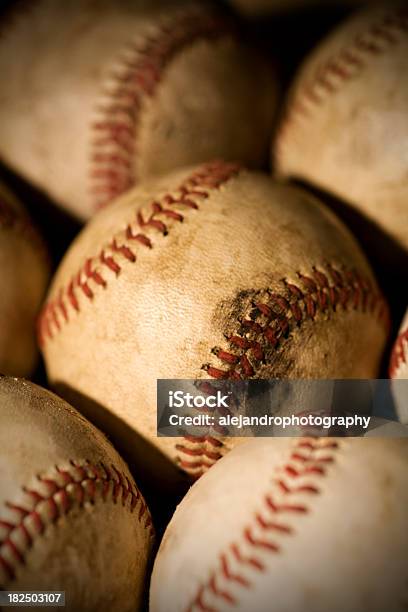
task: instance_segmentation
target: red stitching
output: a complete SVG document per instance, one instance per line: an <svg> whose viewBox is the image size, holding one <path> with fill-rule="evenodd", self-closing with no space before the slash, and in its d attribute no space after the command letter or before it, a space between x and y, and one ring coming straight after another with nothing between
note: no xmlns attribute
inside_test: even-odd
<svg viewBox="0 0 408 612"><path fill-rule="evenodd" d="M181 451L188 455L193 456L204 456L212 460L216 461L223 456L218 452L210 451L204 448L190 448L180 444L176 444L176 449Z"/></svg>
<svg viewBox="0 0 408 612"><path fill-rule="evenodd" d="M388 309L382 295L374 289L367 279L354 270L340 270L328 263L326 273L314 267L309 276L298 273L299 285L283 280L281 293L271 292L265 289L261 300L259 291L253 302L247 316L237 322L237 329L227 340L230 348L214 347L212 351L224 368L208 364L202 366L209 376L216 379L245 379L255 377L260 366L268 359L267 355L277 348L282 342L290 338L291 333L308 320L313 320L321 313L333 313L339 310L358 310L373 314L388 327Z"/></svg>
<svg viewBox="0 0 408 612"><path fill-rule="evenodd" d="M130 56L122 60L120 66L111 77L113 88L107 95L107 100L98 106L98 118L92 125L92 150L90 174L90 189L95 208L103 207L111 200L128 189L137 182L135 167L138 133L141 118L140 113L145 98L152 98L162 78L163 73L176 54L200 39L213 40L232 31L231 25L224 17L197 6L182 10L170 23L159 25L156 34L148 36L143 44L131 45L129 49Z"/></svg>
<svg viewBox="0 0 408 612"><path fill-rule="evenodd" d="M391 11L378 22L371 25L368 30L356 36L353 43L349 47L341 49L338 54L328 59L325 65L317 67L311 79L296 92L294 100L289 106L276 139L275 154L277 166L279 167L279 161L284 152L288 133L292 126L296 127L297 121L303 118L309 118L313 109L324 103L327 96L334 95L340 91L340 85L360 75L366 67L366 60L386 53L400 42L400 35L408 33L408 10L405 6Z"/></svg>
<svg viewBox="0 0 408 612"><path fill-rule="evenodd" d="M256 377L260 366L268 360L268 354L275 350L285 341L289 341L291 334L308 320L313 320L321 313L334 313L341 309L350 309L373 313L388 329L389 325L389 317L387 305L381 294L374 289L369 281L355 271L346 269L340 270L327 263L325 272L313 267L309 276L298 272L299 285L286 280L282 280L282 293L266 292L268 299L254 300L247 317L238 321L236 331L228 338L229 348L214 347L211 351L225 368L206 363L202 367L213 379L229 379L236 380ZM226 451L221 447L217 459L209 453L202 438L189 437L189 446L178 444L176 459L181 468L195 478L200 478Z"/></svg>
<svg viewBox="0 0 408 612"><path fill-rule="evenodd" d="M220 459L225 454L225 450L223 441L212 436L206 436L196 437L188 435L183 437L184 443L179 443L175 445L175 449L179 452L176 456L176 460L180 468L191 475L194 478L198 478L202 475Z"/></svg>
<svg viewBox="0 0 408 612"><path fill-rule="evenodd" d="M121 258L133 264L137 261L136 246L152 249L154 245L152 237L143 232L147 229L165 235L170 231L170 224L181 223L185 217L186 210L198 210L198 203L194 200L203 200L207 198L211 189L217 189L240 171L239 164L226 163L217 161L202 165L178 187L175 194L165 194L161 198L150 203L148 215L137 210L135 214L137 230L130 223L126 228L125 232L119 231L96 256L87 258L80 270L72 277L66 286L57 290L57 297L48 301L43 308L38 321L38 333L40 345L44 345L45 341L53 338L62 328L64 323L69 323L72 311L79 313L81 309L78 293L92 302L96 291L107 288L108 281L103 272L105 268L118 276L122 269ZM134 242L134 249L130 248L126 241ZM174 210L177 206L181 210Z"/></svg>
<svg viewBox="0 0 408 612"><path fill-rule="evenodd" d="M341 309L357 309L370 312L388 323L388 310L382 297L363 276L352 270L339 270L327 263L325 272L313 266L309 276L298 272L298 283L287 280L282 281L282 293L266 291L255 300L247 317L237 322L237 331L228 338L229 348L216 347L211 351L226 368L222 368L209 364L202 365L209 377L237 379L254 377L269 353L290 337L291 333L307 320L314 320L319 313L335 312ZM170 223L181 223L185 214L177 210L175 215L167 215L174 210L170 206L181 207L181 211L198 209L197 199L202 201L208 197L211 189L216 189L238 173L239 165L214 162L202 166L178 187L177 194L166 194L150 204L148 216L140 211L135 213L137 229L130 223L123 232L118 232L109 243L98 255L88 258L78 273L73 276L65 287L56 291L56 297L46 303L39 318L38 329L39 341L41 345L50 340L69 322L73 312L80 312L79 292L88 300L93 300L96 292L107 288L108 280L103 274L103 267L107 268L117 276L121 271L120 257L131 263L137 262L137 251L130 248L125 241L133 241L135 246L152 249L154 245L152 238L141 231L147 226L154 232L165 234L171 229L166 220L170 218ZM176 459L184 470L194 476L199 476L218 460L206 445L209 440L191 438L186 440L203 452L198 453L184 444L179 445ZM218 440L220 448L217 456L223 454L223 443Z"/></svg>
<svg viewBox="0 0 408 612"><path fill-rule="evenodd" d="M398 375L398 371L402 365L408 365L408 326L406 329L400 332L392 350L389 370L389 374L390 378L396 378Z"/></svg>
<svg viewBox="0 0 408 612"><path fill-rule="evenodd" d="M327 469L335 460L335 454L339 447L338 442L321 439L305 439L296 441L294 451L290 456L289 461L277 468L278 478L273 480L273 489L264 496L262 511L254 513L251 522L243 528L239 542L234 542L219 554L217 566L211 571L209 579L197 587L196 593L186 608L186 612L198 610L217 612L222 608L222 600L234 605L239 604L239 594L242 589L252 589L251 572L266 572L265 555L279 554L284 546L286 536L292 535L296 532L291 515L299 511L304 514L311 512L313 507L307 503L310 495L320 494L321 490L314 480L327 475ZM313 483L311 480L301 487L293 487L291 481L299 468L296 463L302 455L301 466L306 462L310 468L323 464L327 466L317 472L309 471L309 478L313 477ZM293 493L306 495L304 504L289 502ZM288 503L271 503L271 499L277 494L289 499ZM318 455L322 450L326 451L324 460ZM276 522L276 514L282 515L282 521ZM284 487L281 486L282 478L281 473L285 474ZM273 519L269 518L271 512ZM219 606L215 602L219 601ZM243 550L247 551L244 555ZM263 553L264 557L259 556Z"/></svg>
<svg viewBox="0 0 408 612"><path fill-rule="evenodd" d="M123 507L130 497L130 513L139 505L138 519L153 537L154 531L150 513L138 489L130 483L129 479L113 465L109 467L101 463L97 465L87 461L82 464L72 461L66 468L55 466L55 474L51 476L38 476L38 488L22 487L27 500L20 505L5 501L5 506L16 515L16 522L0 519L0 548L0 568L3 572L5 582L15 579L17 567L25 563L25 556L39 535L43 534L48 524L55 523L60 517L65 515L76 505L82 506L85 502L96 503L99 494L104 502L110 497L114 503L120 503ZM23 543L19 540L23 536Z"/></svg>

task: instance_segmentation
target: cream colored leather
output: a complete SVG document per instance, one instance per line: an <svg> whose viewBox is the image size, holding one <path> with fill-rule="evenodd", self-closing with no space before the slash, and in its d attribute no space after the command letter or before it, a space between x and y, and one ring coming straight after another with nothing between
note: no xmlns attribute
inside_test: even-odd
<svg viewBox="0 0 408 612"><path fill-rule="evenodd" d="M15 13L3 29L0 41L0 72L7 85L0 91L0 157L63 206L82 219L89 217L95 210L145 177L219 156L243 161L253 167L266 166L277 95L276 79L270 66L231 34L231 29L224 17L205 3L174 0L71 0L67 2L40 0Z"/></svg>
<svg viewBox="0 0 408 612"><path fill-rule="evenodd" d="M391 261L391 250L400 249L408 256L408 156L406 144L408 137L407 107L408 103L408 84L404 76L407 70L408 46L408 14L405 2L374 4L341 25L318 46L304 62L295 79L274 147L274 155L277 171L282 175L299 178L323 189L344 201L371 223L365 230L366 238L379 229L373 249L380 260ZM392 260L401 261L402 255Z"/></svg>
<svg viewBox="0 0 408 612"><path fill-rule="evenodd" d="M45 247L37 231L31 223L22 205L4 185L0 185L0 352L0 373L24 376L32 374L38 359L38 351L35 339L35 320L45 293L49 277L49 262Z"/></svg>
<svg viewBox="0 0 408 612"><path fill-rule="evenodd" d="M406 609L408 554L408 439L283 439L255 439L232 451L192 487L177 509L166 531L155 561L150 590L150 612L170 612L207 610L264 612L269 609L278 612L361 612L365 610L402 612Z"/></svg>
<svg viewBox="0 0 408 612"><path fill-rule="evenodd" d="M9 590L64 590L66 599L66 610L87 612L105 610L135 612L141 605L153 535L149 511L126 465L104 436L69 405L48 391L23 380L0 377L0 587Z"/></svg>
<svg viewBox="0 0 408 612"><path fill-rule="evenodd" d="M94 218L73 243L55 276L40 322L40 337L50 383L77 404L106 431L117 435L139 461L147 462L138 434L160 449L172 462L197 476L237 441L227 440L215 449L212 440L192 441L156 437L156 378L259 378L280 377L361 378L376 377L387 333L386 308L366 259L354 239L334 215L303 190L276 183L266 175L238 169L234 164L214 163L179 171L131 190Z"/></svg>

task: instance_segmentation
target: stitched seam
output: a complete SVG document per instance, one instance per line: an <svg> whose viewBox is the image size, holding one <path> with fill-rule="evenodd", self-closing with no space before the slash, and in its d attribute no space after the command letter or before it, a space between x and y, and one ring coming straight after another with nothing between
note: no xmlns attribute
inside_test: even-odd
<svg viewBox="0 0 408 612"><path fill-rule="evenodd" d="M70 280L66 286L60 288L56 293L56 297L46 303L38 320L38 334L40 345L53 338L71 319L73 314L78 314L81 309L79 295L90 301L94 299L96 292L107 289L108 283L105 272L108 270L117 277L122 271L122 261L137 263L137 249L154 249L154 234L167 235L171 230L170 223L177 224L183 222L187 211L200 210L199 204L209 197L212 190L216 190L239 172L240 165L218 161L204 164L184 180L173 193L167 193L149 204L146 213L139 209L135 211L134 218L123 231L118 231L96 256L88 258L80 269Z"/></svg>
<svg viewBox="0 0 408 612"><path fill-rule="evenodd" d="M124 192L137 182L135 167L138 151L138 133L140 126L142 108L146 100L154 97L165 70L176 54L200 39L214 40L233 30L225 18L197 6L180 12L176 18L164 20L158 25L155 33L145 37L144 41L130 45L109 78L110 87L98 105L96 111L96 117L91 126L91 140L90 191L94 207L99 208L104 206L115 197Z"/></svg>
<svg viewBox="0 0 408 612"><path fill-rule="evenodd" d="M95 503L99 500L120 503L124 508L129 499L128 509L132 514L138 506L138 521L149 533L151 538L154 532L150 513L137 487L132 485L128 478L113 465L109 467L101 462L97 465L85 460L83 464L72 461L67 467L56 467L53 476L38 476L39 485L33 488L23 487L26 499L21 505L6 501L5 506L15 514L18 519L14 522L0 518L0 533L4 534L0 541L0 568L9 581L15 579L17 568L25 563L25 556L45 530L48 525L57 523L58 519L68 514L74 507L83 507L86 502Z"/></svg>
<svg viewBox="0 0 408 612"><path fill-rule="evenodd" d="M319 439L304 438L296 441L288 461L277 468L272 487L263 497L261 510L254 513L248 523L244 526L238 539L233 542L219 553L217 565L209 574L208 580L199 585L189 605L185 608L186 612L200 610L206 612L218 612L226 603L232 606L238 605L241 591L253 589L252 577L254 573L263 573L267 572L266 557L270 555L278 555L284 550L285 537L296 535L297 520L313 510L313 498L322 493L321 479L327 476L328 468L334 464L339 446L338 442Z"/></svg>
<svg viewBox="0 0 408 612"><path fill-rule="evenodd" d="M388 13L377 22L373 24L365 31L355 36L354 41L327 60L323 66L319 66L309 81L298 90L289 106L276 139L275 155L278 167L290 129L297 125L299 121L310 119L315 111L330 98L342 91L342 86L360 76L367 67L367 61L385 54L399 44L402 35L408 33L408 8L399 8Z"/></svg>
<svg viewBox="0 0 408 612"><path fill-rule="evenodd" d="M315 321L318 315L328 316L339 311L357 311L373 314L388 330L389 324L388 308L381 294L373 288L371 282L355 270L345 268L341 270L327 262L325 273L314 265L309 276L298 272L298 283L283 279L281 293L264 290L255 294L247 314L238 321L235 333L226 337L228 347L213 347L212 352L224 367L220 368L206 363L202 367L210 377L217 379L232 379L240 380L256 377L259 370L266 361L267 352L278 350L282 343L290 338L292 333L307 321Z"/></svg>
<svg viewBox="0 0 408 612"><path fill-rule="evenodd" d="M352 270L339 270L327 263L327 272L313 268L309 276L298 273L299 283L283 280L282 293L263 291L262 300L255 300L247 316L237 322L236 332L227 338L229 344L228 348L215 347L212 351L224 368L208 364L202 365L210 378L237 379L252 378L263 364L266 352L278 349L296 328L308 320L315 320L318 313L326 315L337 311L351 309L373 313L388 327L388 309L382 297L363 276ZM197 202L209 197L211 189L217 189L240 171L238 165L215 162L202 166L181 184L175 194L166 194L149 205L150 212L147 216L138 211L136 215L136 227L130 223L124 232L117 233L110 242L97 256L89 258L78 272L70 280L67 285L55 292L57 297L46 303L39 318L38 327L39 342L43 347L47 340L51 340L70 320L73 314L80 312L79 294L92 302L96 291L107 288L108 283L102 271L108 269L118 277L122 269L119 256L131 263L138 261L134 244L141 248L154 248L153 240L144 232L147 228L164 235L170 232L165 219L172 219L175 223L183 221L184 217L180 210L200 210ZM186 438L177 447L178 454L174 457L182 469L195 477L199 476L216 462L225 452L222 442L218 448L214 450L213 438L200 439Z"/></svg>
<svg viewBox="0 0 408 612"><path fill-rule="evenodd" d="M226 453L223 441L213 436L208 435L200 437L188 436L184 436L182 441L176 444L175 448L177 452L176 461L180 468L195 478L199 478L220 459Z"/></svg>
<svg viewBox="0 0 408 612"><path fill-rule="evenodd" d="M248 314L238 321L235 333L227 337L228 347L213 347L212 352L218 359L217 367L211 364L202 365L208 376L217 379L242 380L257 377L260 369L268 360L267 354L280 348L300 326L308 321L315 321L318 315L328 316L339 311L358 311L373 314L388 330L389 326L389 311L383 296L375 290L370 282L354 270L345 269L341 271L330 264L326 264L327 271L313 267L309 276L297 272L299 283L283 279L281 293L267 291L257 292L260 298L252 301ZM187 436L176 447L176 461L181 468L195 478L199 478L225 454L225 449L222 441L210 436L200 437Z"/></svg>
<svg viewBox="0 0 408 612"><path fill-rule="evenodd" d="M398 370L403 366L408 365L408 328L400 333L395 343L392 351L389 372L390 378L396 378L398 375Z"/></svg>

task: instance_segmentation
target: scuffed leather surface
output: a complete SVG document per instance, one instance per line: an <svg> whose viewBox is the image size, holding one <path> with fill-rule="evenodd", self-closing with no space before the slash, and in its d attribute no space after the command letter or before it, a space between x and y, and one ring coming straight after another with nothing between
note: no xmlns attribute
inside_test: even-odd
<svg viewBox="0 0 408 612"><path fill-rule="evenodd" d="M408 439L337 439L338 449L323 448L325 443L336 441L320 439L312 442L317 449L311 452L300 445L301 439L256 439L235 449L196 483L179 505L166 531L156 558L151 583L150 612L172 612L203 607L220 610L293 612L306 611L360 612L365 609L380 612L386 609L403 612L406 606L407 587ZM299 477L292 479L285 470L286 465L299 472ZM284 494L278 484L283 481L290 490ZM306 456L309 460L305 465L296 455ZM321 469L307 472L304 466Z"/></svg>
<svg viewBox="0 0 408 612"><path fill-rule="evenodd" d="M187 6L178 1L158 0L130 2L81 0L59 3L52 0L40 0L13 16L0 41L0 70L7 85L0 93L0 155L5 162L82 220L94 213L95 197L92 193L94 174L102 169L93 165L95 155L99 154L93 143L106 137L106 133L95 134L91 126L101 121L98 109L105 104L106 92L111 91L116 77L119 85L123 67L134 61L134 49L143 45L146 39L157 35L161 26L167 24ZM160 76L160 82L153 95L143 95L130 111L141 116L133 141L131 136L125 149L134 148L133 155L120 151L139 181L150 175L220 156L240 160L254 167L266 166L273 119L277 101L277 83L272 69L257 55L227 34L212 40L197 39L176 54ZM136 83L123 83L124 92L117 105L139 90ZM113 172L123 174L123 164L118 163ZM205 17L205 3L196 3ZM124 113L120 122L127 124L129 117Z"/></svg>
<svg viewBox="0 0 408 612"><path fill-rule="evenodd" d="M142 435L174 461L179 462L176 446L178 439L156 438L156 378L206 378L209 374L201 367L209 362L218 367L220 363L212 352L213 347L226 347L226 337L236 329L254 290L282 290L282 279L298 284L298 273L311 274L314 266L323 271L328 262L340 270L344 267L358 270L377 292L374 277L362 252L345 227L321 204L299 189L275 183L267 176L243 170L199 202L199 210L176 208L184 213L183 223L163 216L168 232L166 236L150 226L143 231L152 241L152 249L125 239L125 227L135 221L138 209L147 217L152 201L174 190L195 169L187 169L148 183L126 194L92 220L70 248L55 277L47 300L55 300L77 274L89 257L95 257L117 236L117 245L126 244L134 250L136 260L132 263L119 253L114 256L122 268L118 274L96 263L95 269L105 278L106 287L91 283L94 298L88 299L80 289L76 291L80 311L74 311L64 293L70 319L66 324L59 312L60 332L55 326L53 338L44 338L43 352L50 382L63 393L74 391L83 410L89 400L96 404L91 414L101 428L109 426L103 412L111 412L129 427L129 448L138 456L138 436ZM314 320L304 320L277 349L269 351L266 361L258 366L255 377L276 377L364 378L376 376L387 333L383 322L373 313L361 308L338 309L317 312ZM226 440L225 449L237 441Z"/></svg>
<svg viewBox="0 0 408 612"><path fill-rule="evenodd" d="M150 530L145 528L143 519L139 518L140 500L132 513L130 509L130 496L123 502L121 490L115 502L112 482L103 496L98 487L93 495L85 493L84 502L75 501L79 493L72 486L67 488L71 498L71 508L55 520L51 520L51 506L46 501L35 506L45 524L42 534L35 529L34 519L25 518L24 523L32 535L32 545L28 546L21 532L13 531L13 538L24 558L24 564L14 561L15 578L10 580L0 563L0 583L2 587L14 590L66 590L66 609L71 611L136 610L140 604L152 541ZM52 479L61 484L61 477L55 467L75 474L73 463L84 466L88 462L95 466L105 465L113 471L113 465L135 487L132 477L126 465L104 436L69 405L50 392L23 380L0 377L0 520L15 524L22 520L21 514L11 506L30 508L35 501L26 491L33 490L46 497L50 495L50 487L39 479ZM10 551L5 543L7 530L0 524L0 554L10 561ZM54 498L59 505L62 499L56 492Z"/></svg>
<svg viewBox="0 0 408 612"><path fill-rule="evenodd" d="M274 147L274 157L278 172L282 175L300 178L336 196L354 208L405 252L405 259L408 252L408 186L407 182L408 160L406 144L408 133L406 110L408 102L408 86L405 78L408 53L408 37L406 31L406 18L399 14L406 6L404 2L387 3L369 7L342 24L318 46L304 62L298 73L289 96L287 112ZM381 253L381 258L387 258L389 253Z"/></svg>

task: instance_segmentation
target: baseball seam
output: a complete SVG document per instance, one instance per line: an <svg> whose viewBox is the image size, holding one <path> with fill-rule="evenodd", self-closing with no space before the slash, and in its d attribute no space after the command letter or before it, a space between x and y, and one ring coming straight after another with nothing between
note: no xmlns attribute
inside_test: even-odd
<svg viewBox="0 0 408 612"><path fill-rule="evenodd" d="M226 337L229 347L213 347L212 352L224 367L220 368L209 364L202 366L209 376L215 379L241 380L256 377L259 369L265 361L265 354L272 350L278 350L283 341L287 341L292 333L307 321L315 321L318 314L326 316L341 309L345 312L351 310L371 313L388 328L389 324L388 308L381 294L375 291L369 281L353 270L340 270L327 263L327 274L313 266L310 277L298 272L299 283L282 280L282 293L265 291L261 301L254 300L247 316L239 320L235 334ZM212 436L200 437L187 436L183 442L176 445L178 466L197 479L221 458L225 452L223 443Z"/></svg>
<svg viewBox="0 0 408 612"><path fill-rule="evenodd" d="M318 66L314 74L306 84L299 88L284 117L276 138L275 153L276 167L280 167L280 160L288 143L289 134L292 127L296 129L300 121L311 119L314 110L318 108L330 97L334 96L342 90L342 85L353 80L361 75L367 67L367 60L383 55L389 50L395 47L400 41L400 34L408 33L408 8L398 8L388 13L366 30L355 36L353 43L343 48L335 55L327 59L323 66Z"/></svg>
<svg viewBox="0 0 408 612"><path fill-rule="evenodd" d="M308 319L314 320L318 312L326 313L340 307L376 313L379 319L385 319L388 311L381 295L374 290L369 281L352 269L340 271L327 263L327 274L313 266L310 276L297 272L302 287L292 281L283 280L282 294L267 291L261 300L255 301L248 315L240 321L236 333L228 338L230 351L215 346L212 351L220 361L230 365L229 370L222 370L209 364L203 365L209 376L215 378L247 378L254 375L257 364L261 363L267 346L276 347L295 328ZM107 290L108 282L102 270L109 270L117 277L123 269L118 256L133 264L137 262L136 248L151 249L155 246L152 239L145 230L151 230L165 236L171 231L166 222L180 223L184 221L186 210L199 210L198 202L210 197L211 189L218 189L240 171L239 165L220 162L206 163L185 179L173 193L167 193L149 204L147 216L138 209L135 214L136 220L128 224L125 230L115 233L110 242L95 256L89 257L77 273L73 275L67 285L56 291L57 297L48 301L43 307L39 320L39 340L41 345L50 340L70 321L70 313L79 313L81 309L78 293L92 303L96 290Z"/></svg>
<svg viewBox="0 0 408 612"><path fill-rule="evenodd" d="M389 374L390 378L394 378L398 377L398 372L401 367L408 364L408 328L400 332L394 346L391 355Z"/></svg>
<svg viewBox="0 0 408 612"><path fill-rule="evenodd" d="M227 337L228 348L214 347L211 351L226 368L221 369L210 364L206 364L202 367L210 377L217 379L231 379L241 380L254 377L265 359L265 351L278 349L281 343L296 329L309 320L314 321L319 314L327 316L341 309L345 312L351 310L369 313L376 317L388 327L388 310L385 302L380 293L375 290L370 281L353 269L339 269L329 263L325 263L326 272L314 266L309 275L297 272L298 282L282 279L282 293L265 290L254 296L248 314L238 321L235 333Z"/></svg>
<svg viewBox="0 0 408 612"><path fill-rule="evenodd" d="M132 514L139 505L138 520L152 537L154 532L150 513L137 487L132 485L128 478L112 464L109 468L101 462L97 465L87 461L82 463L72 461L65 467L55 467L55 473L50 476L38 476L39 485L31 488L22 487L26 498L24 503L5 502L5 506L18 517L16 522L0 518L0 568L9 581L15 579L17 568L25 564L25 555L33 546L37 538L43 534L48 524L55 524L62 516L66 516L74 506L82 508L85 503L95 503L99 499L105 502L109 499L115 504L120 502L124 508L128 499L130 501L129 510Z"/></svg>
<svg viewBox="0 0 408 612"><path fill-rule="evenodd" d="M308 320L314 321L318 314L326 316L339 310L353 309L374 314L388 325L388 311L382 296L374 290L369 281L353 270L338 270L328 263L326 273L314 267L309 275L297 273L299 282L282 280L282 293L264 291L261 299L255 301L246 317L238 321L235 333L227 338L229 346L225 348L215 347L212 352L227 369L207 364L202 365L209 377L229 379L251 378L262 364L265 352L277 349L290 335L293 331ZM177 223L184 221L186 210L200 210L197 201L202 201L210 196L211 189L217 189L240 171L239 165L220 162L213 162L203 165L184 181L173 194L167 193L149 204L150 215L146 216L136 210L136 225L131 223L122 231L115 234L107 246L96 256L90 257L64 288L60 288L56 293L57 297L48 301L44 306L38 322L39 343L43 346L47 340L52 340L81 308L78 294L92 302L97 290L106 290L108 282L102 270L109 269L117 277L123 268L118 256L133 264L137 259L135 247L152 249L154 245L152 238L144 230L149 229L165 236L170 230L167 220ZM198 477L219 459L223 453L223 444L214 444L215 438L207 437L203 439L186 438L177 447L176 462L187 472Z"/></svg>
<svg viewBox="0 0 408 612"><path fill-rule="evenodd" d="M135 166L138 152L138 135L143 107L147 100L153 98L161 81L165 69L177 54L200 39L213 40L233 31L230 25L224 17L210 12L197 5L183 10L170 19L164 20L157 25L157 29L142 41L129 45L123 56L109 78L105 94L97 104L96 117L91 126L91 146L90 189L95 208L103 207L114 198L128 189L137 182Z"/></svg>
<svg viewBox="0 0 408 612"><path fill-rule="evenodd" d="M277 468L272 489L264 495L262 507L243 528L239 537L219 553L217 567L209 572L209 579L198 587L189 605L185 608L186 612L193 612L199 610L203 612L218 612L219 608L216 602L236 607L239 603L240 591L254 588L250 577L254 573L265 573L267 568L264 556L277 555L283 551L286 536L295 536L295 518L309 514L313 508L308 499L314 497L322 493L318 480L326 476L328 467L333 465L339 446L338 442L321 439L304 438L296 441L288 461ZM306 498L299 503L299 496Z"/></svg>
<svg viewBox="0 0 408 612"><path fill-rule="evenodd" d="M173 193L167 193L149 204L147 216L137 209L135 216L135 221L131 221L124 231L117 232L109 243L95 256L88 258L77 274L73 276L68 284L59 290L56 298L45 304L39 319L39 341L42 346L47 339L52 339L56 332L61 331L63 324L70 323L70 312L79 313L81 308L78 296L78 292L88 300L93 301L96 290L106 290L108 282L102 271L109 269L116 277L122 272L119 256L129 263L137 263L136 246L141 249L154 249L153 235L148 235L147 230L166 236L170 230L168 222L179 223L184 221L186 210L199 210L199 203L209 197L211 189L217 189L239 172L239 165L220 162L213 162L203 165L184 180Z"/></svg>
<svg viewBox="0 0 408 612"><path fill-rule="evenodd" d="M202 475L218 461L224 455L225 450L223 441L213 436L206 436L196 437L188 435L183 437L183 442L176 443L175 448L178 453L176 456L176 460L180 468L194 477L198 478Z"/></svg>

